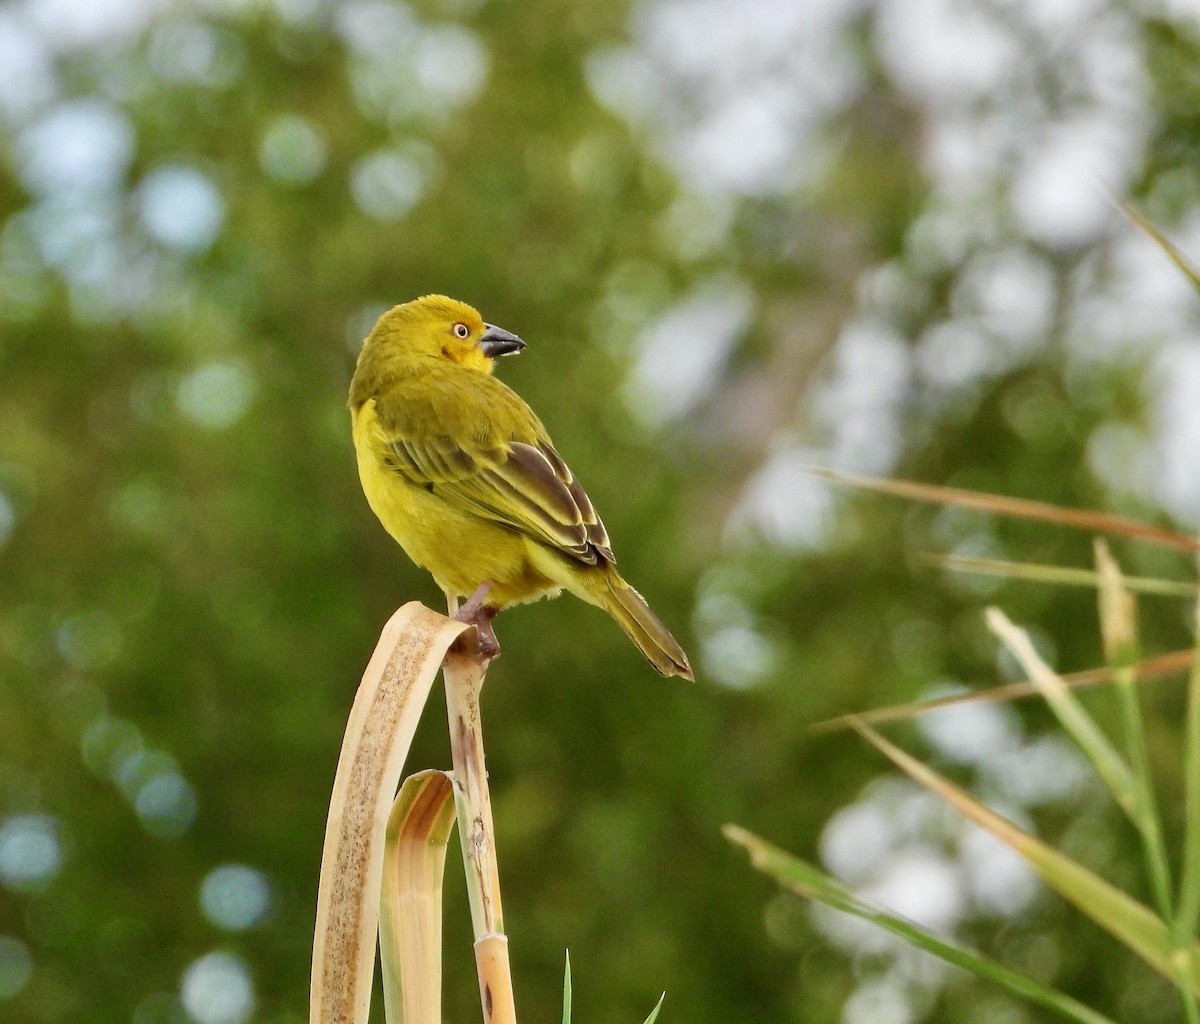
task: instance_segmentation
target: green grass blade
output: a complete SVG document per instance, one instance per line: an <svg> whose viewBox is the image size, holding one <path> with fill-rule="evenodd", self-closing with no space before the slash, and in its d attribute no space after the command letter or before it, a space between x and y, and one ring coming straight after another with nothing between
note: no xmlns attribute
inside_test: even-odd
<svg viewBox="0 0 1200 1024"><path fill-rule="evenodd" d="M1113 668L1125 736L1125 741L1133 777L1136 803L1134 818L1142 841L1143 855L1154 900L1163 919L1172 923L1172 940L1183 958L1176 958L1177 985L1188 1024L1200 1024L1200 1006L1186 981L1186 954L1192 936L1178 932L1178 916L1172 906L1173 883L1154 791L1150 761L1134 672L1139 657L1137 634L1137 605L1133 594L1126 588L1120 569L1103 539L1095 540L1095 559L1099 578L1098 599L1102 638L1107 660Z"/></svg>
<svg viewBox="0 0 1200 1024"><path fill-rule="evenodd" d="M654 1024L659 1014L665 998L665 990L660 996L658 1001L647 1018L644 1024Z"/></svg>
<svg viewBox="0 0 1200 1024"><path fill-rule="evenodd" d="M563 985L563 1007L562 1024L571 1024L572 1008L572 996L571 973L569 954L569 949L565 956L564 980Z"/></svg>
<svg viewBox="0 0 1200 1024"><path fill-rule="evenodd" d="M1135 790L1135 821L1143 842L1143 851L1152 892L1160 914L1167 920L1173 920L1172 897L1173 886L1158 812L1153 790L1153 783L1134 671L1139 658L1137 636L1135 599L1125 586L1120 569L1103 541L1098 538L1094 545L1099 579L1098 594L1102 638L1107 659L1113 670L1121 711L1126 744Z"/></svg>
<svg viewBox="0 0 1200 1024"><path fill-rule="evenodd" d="M1195 936L1200 920L1200 658L1195 658L1189 681L1186 725L1184 773L1185 777L1185 830L1177 922L1177 932L1184 936ZM1200 603L1197 604L1195 622L1196 638L1200 642Z"/></svg>
<svg viewBox="0 0 1200 1024"><path fill-rule="evenodd" d="M1149 909L1084 867L1011 823L935 772L888 741L868 726L858 723L856 730L912 778L944 799L966 817L1004 842L1022 857L1047 885L1173 982L1183 981L1194 992L1200 991L1200 948L1193 942L1183 954L1184 963L1180 965L1170 927Z"/></svg>
<svg viewBox="0 0 1200 1024"><path fill-rule="evenodd" d="M1096 589L1099 585L1099 574L1091 569L1035 563L1026 563L984 558L929 553L922 557L926 563L949 571L989 575L1054 585L1075 586ZM1196 583L1147 577L1124 577L1124 585L1130 591L1148 595L1195 599L1200 589Z"/></svg>
<svg viewBox="0 0 1200 1024"><path fill-rule="evenodd" d="M1037 653L1026 632L1013 624L998 608L990 607L985 614L987 625L1019 662L1032 683L1036 685L1063 727L1088 757L1112 793L1117 803L1137 826L1145 824L1138 818L1141 810L1133 773L1119 752L1090 717L1062 679L1050 669Z"/></svg>
<svg viewBox="0 0 1200 1024"><path fill-rule="evenodd" d="M1027 975L1009 968L983 955L952 943L909 920L866 903L816 867L798 859L745 830L733 825L726 825L723 830L726 837L749 853L753 865L788 889L808 899L860 918L901 937L915 946L945 961L1001 986L1013 993L1056 1012L1065 1019L1087 1024L1113 1024L1111 1019Z"/></svg>

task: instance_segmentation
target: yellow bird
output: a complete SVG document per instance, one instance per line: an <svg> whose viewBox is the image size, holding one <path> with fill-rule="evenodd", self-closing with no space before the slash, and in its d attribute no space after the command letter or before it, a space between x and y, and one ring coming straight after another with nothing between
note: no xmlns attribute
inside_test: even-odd
<svg viewBox="0 0 1200 1024"><path fill-rule="evenodd" d="M441 295L429 295L387 310L365 340L350 387L349 400L359 474L368 502L383 525L416 564L429 570L455 612L460 597L471 597L457 614L478 627L483 655L493 657L500 651L490 621L500 609L567 591L609 613L660 674L694 678L686 653L642 598L618 573L607 532L587 495L555 449L541 421L515 392L491 375L495 358L520 351L526 344L515 335L485 322L473 307Z"/></svg>

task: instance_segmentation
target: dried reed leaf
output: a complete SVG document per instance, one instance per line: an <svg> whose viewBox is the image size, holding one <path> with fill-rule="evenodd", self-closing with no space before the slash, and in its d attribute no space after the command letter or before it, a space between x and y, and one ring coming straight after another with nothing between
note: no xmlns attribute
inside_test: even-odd
<svg viewBox="0 0 1200 1024"><path fill-rule="evenodd" d="M442 893L446 848L455 819L451 779L443 772L427 769L406 778L396 798L387 825L380 907L379 936L386 1024L441 1024Z"/></svg>
<svg viewBox="0 0 1200 1024"><path fill-rule="evenodd" d="M1163 546L1194 553L1200 552L1200 543L1197 539L1120 516L1059 506L1043 502L908 481L872 477L813 467L810 472L834 482L916 501L967 508L1007 517L1033 520L1092 532L1132 537Z"/></svg>
<svg viewBox="0 0 1200 1024"><path fill-rule="evenodd" d="M1200 291L1200 273L1181 251L1153 224L1130 203L1109 193L1109 198L1129 219L1140 230L1163 251L1168 258L1196 289Z"/></svg>
<svg viewBox="0 0 1200 1024"><path fill-rule="evenodd" d="M415 601L401 607L388 621L363 676L348 721L334 783L322 857L310 996L310 1024L366 1024L369 1014L382 875L385 831L390 809L412 738L437 672L450 645L468 626L428 609Z"/></svg>
<svg viewBox="0 0 1200 1024"><path fill-rule="evenodd" d="M875 725L907 720L940 709L976 702L988 703L1024 699L1038 695L1039 691L1030 681L1024 680L983 690L952 694L942 697L846 714L814 724L811 728L814 732L836 731L860 723ZM1196 659L1196 650L1190 648L1149 658L1132 667L1133 674L1139 683L1189 671ZM1070 688L1081 689L1111 683L1116 676L1112 668L1104 667L1064 674L1060 677Z"/></svg>

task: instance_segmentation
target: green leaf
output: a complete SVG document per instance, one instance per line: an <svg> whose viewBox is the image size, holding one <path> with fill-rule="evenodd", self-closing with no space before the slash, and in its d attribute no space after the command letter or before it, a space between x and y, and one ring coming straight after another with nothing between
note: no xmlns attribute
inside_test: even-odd
<svg viewBox="0 0 1200 1024"><path fill-rule="evenodd" d="M1117 803L1135 824L1140 825L1139 817L1140 807L1135 779L1125 760L1088 714L1063 680L1041 659L1025 631L1016 626L999 609L993 607L986 609L985 618L989 628L1021 664L1029 679L1039 690L1063 727L1087 756L1110 790Z"/></svg>
<svg viewBox="0 0 1200 1024"><path fill-rule="evenodd" d="M563 1009L562 1024L570 1024L572 1012L572 999L571 972L569 954L567 949L565 957L564 979L563 986Z"/></svg>
<svg viewBox="0 0 1200 1024"><path fill-rule="evenodd" d="M1068 996L1023 973L1009 968L983 955L952 943L913 922L862 901L834 879L814 866L796 858L738 826L726 825L723 830L726 837L746 850L754 866L787 888L803 897L868 921L907 940L915 946L945 961L1001 986L1013 993L1054 1011L1064 1018L1084 1024L1114 1024L1110 1019Z"/></svg>
<svg viewBox="0 0 1200 1024"><path fill-rule="evenodd" d="M946 554L929 553L922 557L925 563L951 571L1032 581L1052 585L1078 586L1093 589L1099 585L1099 574L1091 569ZM1129 591L1150 595L1195 599L1200 588L1195 582L1170 580L1147 577L1124 577L1124 584Z"/></svg>
<svg viewBox="0 0 1200 1024"><path fill-rule="evenodd" d="M1189 681L1186 720L1186 744L1184 769L1185 817L1182 873L1177 914L1177 933L1187 936L1194 935L1200 922L1200 658L1195 658ZM1196 609L1195 627L1196 635L1200 640L1200 603Z"/></svg>
<svg viewBox="0 0 1200 1024"><path fill-rule="evenodd" d="M861 723L855 726L858 732L917 782L939 795L968 818L1000 839L1020 854L1047 885L1173 982L1182 979L1194 991L1200 991L1200 949L1193 942L1184 956L1185 963L1178 968L1176 949L1169 926L1146 907L1084 867L1026 832L986 807L970 795L888 741L868 726Z"/></svg>
<svg viewBox="0 0 1200 1024"><path fill-rule="evenodd" d="M660 996L658 1001L647 1018L644 1024L653 1024L657 1018L663 1004L665 997L665 990Z"/></svg>

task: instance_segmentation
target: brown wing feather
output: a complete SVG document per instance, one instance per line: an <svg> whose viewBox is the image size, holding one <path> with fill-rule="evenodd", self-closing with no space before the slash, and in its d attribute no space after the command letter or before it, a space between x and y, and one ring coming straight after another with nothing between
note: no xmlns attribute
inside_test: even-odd
<svg viewBox="0 0 1200 1024"><path fill-rule="evenodd" d="M402 400L413 396L394 393L377 405L387 465L411 483L433 491L449 503L538 540L586 564L615 561L606 530L583 489L549 441L540 422L520 399L497 379L482 376L471 384L484 387L485 397L517 414L507 418L518 425L505 437L498 437L456 414L457 405L442 401L434 405L424 402L419 410Z"/></svg>

